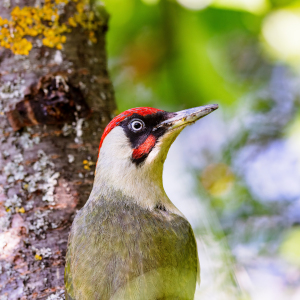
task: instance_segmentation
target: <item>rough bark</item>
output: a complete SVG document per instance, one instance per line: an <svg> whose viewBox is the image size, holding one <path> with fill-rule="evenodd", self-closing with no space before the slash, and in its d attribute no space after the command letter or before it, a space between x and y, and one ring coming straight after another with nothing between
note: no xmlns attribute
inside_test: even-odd
<svg viewBox="0 0 300 300"><path fill-rule="evenodd" d="M103 129L110 119L115 108L112 86L106 69L105 34L107 25L105 21L96 34L98 39L97 44L91 44L81 28L74 29L67 37L67 41L62 50L58 50L35 45L28 56L16 56L9 50L0 48L0 102L1 106L0 127L0 143L1 147L0 164L0 267L0 299L48 299L60 299L60 292L63 288L64 260L69 230L74 214L86 201L92 187L94 164L96 160L99 141ZM89 118L82 119L80 108L75 106L78 98L86 102L92 112ZM15 4L12 0L10 8L0 7L1 18L7 17ZM33 5L35 1L18 0L18 5ZM37 118L35 109L42 110L42 114ZM34 126L25 126L30 122ZM37 103L43 104L34 108Z"/></svg>

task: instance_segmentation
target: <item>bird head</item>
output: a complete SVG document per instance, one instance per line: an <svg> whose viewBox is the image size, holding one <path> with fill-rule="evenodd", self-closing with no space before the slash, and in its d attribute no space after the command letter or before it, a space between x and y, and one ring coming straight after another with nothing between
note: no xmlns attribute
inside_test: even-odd
<svg viewBox="0 0 300 300"><path fill-rule="evenodd" d="M94 188L101 188L102 191L111 189L118 190L123 194L136 199L146 197L147 191L153 196L157 191L157 197L162 197L163 190L162 183L162 176L163 164L165 160L169 149L171 145L183 128L193 123L218 108L218 105L214 104L194 108L176 112L168 112L153 108L145 107L129 109L114 118L107 126L104 131L100 142Z"/></svg>

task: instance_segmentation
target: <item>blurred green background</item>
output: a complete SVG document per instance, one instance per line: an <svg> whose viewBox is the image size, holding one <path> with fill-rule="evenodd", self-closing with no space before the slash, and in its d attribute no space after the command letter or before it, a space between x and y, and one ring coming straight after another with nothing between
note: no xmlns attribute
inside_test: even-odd
<svg viewBox="0 0 300 300"><path fill-rule="evenodd" d="M172 147L166 163L164 176L165 188L172 201L185 213L195 229L198 241L202 281L201 287L196 294L196 299L300 299L300 115L299 111L300 79L300 1L283 0L104 0L105 5L110 17L107 45L110 73L114 84L119 111L138 106L150 106L172 111L218 102L220 109L192 126L184 130Z"/></svg>

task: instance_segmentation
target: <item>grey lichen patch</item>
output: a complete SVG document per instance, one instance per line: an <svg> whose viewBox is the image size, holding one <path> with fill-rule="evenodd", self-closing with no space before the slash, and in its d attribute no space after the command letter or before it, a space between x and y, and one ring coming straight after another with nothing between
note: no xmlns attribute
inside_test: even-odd
<svg viewBox="0 0 300 300"><path fill-rule="evenodd" d="M59 172L56 172L50 176L47 181L47 182L44 183L43 188L46 192L44 196L42 198L43 201L47 201L51 204L54 204L55 201L54 196L55 187L57 184L57 179L59 178L60 174Z"/></svg>
<svg viewBox="0 0 300 300"><path fill-rule="evenodd" d="M25 211L28 211L32 209L34 205L34 201L33 200L29 200L31 201L28 201L24 207Z"/></svg>
<svg viewBox="0 0 300 300"><path fill-rule="evenodd" d="M81 144L82 142L83 129L82 131L84 119L82 118L80 119L78 119L76 123L75 131L76 135L75 141L76 143Z"/></svg>
<svg viewBox="0 0 300 300"><path fill-rule="evenodd" d="M53 162L51 162L49 158L45 153L43 150L39 150L38 153L38 158L39 158L37 162L35 164L34 162L33 168L34 170L40 172L44 171L48 167L53 168L54 166Z"/></svg>
<svg viewBox="0 0 300 300"><path fill-rule="evenodd" d="M74 155L70 154L68 154L68 161L69 163L73 163L75 160L75 159Z"/></svg>
<svg viewBox="0 0 300 300"><path fill-rule="evenodd" d="M1 153L3 158L6 159L10 156L10 153L6 150L5 150Z"/></svg>
<svg viewBox="0 0 300 300"><path fill-rule="evenodd" d="M1 281L0 292L1 294L0 299L17 299L15 292L16 292L16 287L9 291L9 294L7 289L5 289L7 284L14 278L22 279L20 276L18 271L16 271L15 267L16 265L9 262L3 261L0 262L1 273L0 271L1 277ZM23 292L23 285L17 288L22 291L20 292Z"/></svg>
<svg viewBox="0 0 300 300"><path fill-rule="evenodd" d="M51 212L51 210L46 210L44 211L37 211L26 219L29 223L28 227L30 234L30 236L34 239L37 237L44 239L46 238L46 231L50 228L54 229L58 227L60 225L49 220L49 215ZM40 249L40 252L43 257L49 257L48 254L50 255L50 252L45 250Z"/></svg>
<svg viewBox="0 0 300 300"><path fill-rule="evenodd" d="M1 266L1 274L3 274L3 273L9 277L14 273L13 264L12 264L9 262L2 262L0 266Z"/></svg>
<svg viewBox="0 0 300 300"><path fill-rule="evenodd" d="M31 137L30 133L25 132L22 135L16 134L10 138L14 152L18 152L14 156L11 161L6 164L3 169L3 172L7 179L7 183L10 183L6 187L6 189L13 186L18 181L23 181L28 173L28 171L25 171L23 154L24 149L30 148L39 143L39 137ZM10 155L8 151L4 150L1 155L5 161Z"/></svg>
<svg viewBox="0 0 300 300"><path fill-rule="evenodd" d="M0 112L6 112L15 107L16 103L18 103L24 97L24 93L26 88L25 84L25 80L18 76L17 78L11 81L0 82Z"/></svg>
<svg viewBox="0 0 300 300"><path fill-rule="evenodd" d="M21 181L23 185L23 189L31 193L38 191L42 191L43 195L42 200L47 202L52 205L54 204L54 195L55 187L57 184L57 180L61 174L59 172L55 172L54 168L54 164L51 160L49 156L47 156L43 150L38 150L38 159L32 166L32 168L27 167L27 170L25 170L24 163L24 159L22 154L20 153L14 156L13 160L5 165L3 172L7 179L8 184L5 189L7 189L13 186L17 181ZM13 198L8 199L8 203L13 201L17 201L16 195L14 195ZM33 144L29 143L24 147L32 147ZM6 205L6 207L12 207L10 206Z"/></svg>
<svg viewBox="0 0 300 300"><path fill-rule="evenodd" d="M22 205L22 200L18 195L14 194L11 198L9 198L5 201L4 205L6 209L6 210L12 213L16 212Z"/></svg>
<svg viewBox="0 0 300 300"><path fill-rule="evenodd" d="M15 156L12 161L7 163L4 168L3 170L4 174L7 178L8 187L13 185L16 182L14 181L22 180L25 178L26 172L25 174L23 163L22 165L23 159L23 155L20 153L16 155Z"/></svg>
<svg viewBox="0 0 300 300"><path fill-rule="evenodd" d="M32 234L34 235L30 235L33 237L34 240L37 235L43 239L46 237L45 233L49 227L50 223L49 225L48 215L50 212L51 211L47 210L42 212L40 211L36 211L32 216L28 217L29 225L28 227Z"/></svg>
<svg viewBox="0 0 300 300"><path fill-rule="evenodd" d="M3 7L7 8L7 9L11 7L11 1L9 0L4 0L2 6L3 4Z"/></svg>
<svg viewBox="0 0 300 300"><path fill-rule="evenodd" d="M56 292L56 293L49 296L46 300L64 300L65 298L64 294L64 290L63 290Z"/></svg>
<svg viewBox="0 0 300 300"><path fill-rule="evenodd" d="M68 136L72 134L76 135L75 136L75 140L74 138L75 143L80 144L84 143L83 142L82 138L83 134L83 129L87 128L88 127L88 123L85 118L78 118L78 116L76 116L76 122L73 122L72 125L65 123L63 127L62 128L62 133L64 136Z"/></svg>
<svg viewBox="0 0 300 300"><path fill-rule="evenodd" d="M43 258L43 259L48 258L50 258L52 254L52 250L49 248L43 248L39 249L33 246L31 248L33 252L33 254Z"/></svg>
<svg viewBox="0 0 300 300"><path fill-rule="evenodd" d="M59 64L61 64L63 62L63 58L62 53L60 50L57 50L54 55L53 57L54 63Z"/></svg>
<svg viewBox="0 0 300 300"><path fill-rule="evenodd" d="M31 136L31 134L26 132L21 135L19 139L19 142L25 150L26 149L33 147L35 144L39 144L40 140L40 138L38 136L34 137Z"/></svg>
<svg viewBox="0 0 300 300"><path fill-rule="evenodd" d="M24 183L25 181L24 187L30 194L39 190L43 192L44 194L42 198L43 201L47 201L50 204L54 204L54 195L55 187L57 184L57 180L61 174L54 171L54 164L46 154L43 150L38 150L38 160L32 165L33 173L29 175L24 178Z"/></svg>
<svg viewBox="0 0 300 300"><path fill-rule="evenodd" d="M33 169L36 171L34 175L34 179L39 178L42 183L39 187L39 188L45 192L45 193L42 199L43 201L47 201L51 204L54 204L54 191L55 187L57 184L57 179L59 178L60 174L60 173L54 171L54 165L50 160L50 158L46 155L44 151L40 150L38 152L39 160L34 164Z"/></svg>
<svg viewBox="0 0 300 300"><path fill-rule="evenodd" d="M62 128L62 133L64 136L68 136L68 135L72 134L73 128L72 126L66 123L65 123L63 127Z"/></svg>
<svg viewBox="0 0 300 300"><path fill-rule="evenodd" d="M11 219L11 214L12 213L8 212L6 213L2 216L0 218L0 232L4 232L10 227Z"/></svg>

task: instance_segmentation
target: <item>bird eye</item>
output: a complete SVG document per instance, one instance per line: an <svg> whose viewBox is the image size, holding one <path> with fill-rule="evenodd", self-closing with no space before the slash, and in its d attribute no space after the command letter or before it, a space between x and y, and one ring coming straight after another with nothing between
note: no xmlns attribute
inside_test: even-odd
<svg viewBox="0 0 300 300"><path fill-rule="evenodd" d="M144 128L145 124L144 126L144 122L138 119L134 119L130 124L130 129L136 132L139 131Z"/></svg>

